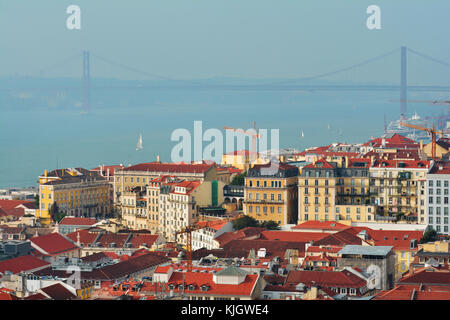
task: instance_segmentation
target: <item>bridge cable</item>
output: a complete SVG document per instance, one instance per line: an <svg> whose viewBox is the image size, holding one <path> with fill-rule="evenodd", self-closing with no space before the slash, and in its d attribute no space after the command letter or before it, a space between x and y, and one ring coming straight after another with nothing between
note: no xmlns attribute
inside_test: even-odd
<svg viewBox="0 0 450 320"><path fill-rule="evenodd" d="M407 48L408 51L421 57L425 59L430 60L434 62L445 66L450 67L450 63L445 62L434 58L430 56L419 52L409 48Z"/></svg>
<svg viewBox="0 0 450 320"><path fill-rule="evenodd" d="M301 81L312 80L335 74L336 74L356 68L373 62L379 60L396 52L399 51L399 47L395 49L390 51L382 54L378 56L371 58L357 64L329 72L324 73L312 76L294 79L268 84L268 85L283 84L293 83Z"/></svg>
<svg viewBox="0 0 450 320"><path fill-rule="evenodd" d="M156 78L164 80L175 81L181 82L190 83L198 85L198 83L188 80L176 79L156 74L151 73L134 68L108 59L91 53L91 56L93 56L98 59L110 64L127 70L130 71L153 78Z"/></svg>
<svg viewBox="0 0 450 320"><path fill-rule="evenodd" d="M31 73L31 75L38 73L41 77L42 75L50 70L52 70L62 66L75 59L76 58L78 58L82 55L79 53L73 55L68 57L61 61L46 67L41 69L34 73Z"/></svg>

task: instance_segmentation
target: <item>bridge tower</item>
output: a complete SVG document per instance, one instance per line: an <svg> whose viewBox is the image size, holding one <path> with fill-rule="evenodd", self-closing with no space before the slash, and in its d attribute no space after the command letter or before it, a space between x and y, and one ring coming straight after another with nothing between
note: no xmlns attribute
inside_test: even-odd
<svg viewBox="0 0 450 320"><path fill-rule="evenodd" d="M89 51L83 51L83 113L88 113L90 110L90 64Z"/></svg>
<svg viewBox="0 0 450 320"><path fill-rule="evenodd" d="M401 76L400 87L401 85L400 92L400 99L401 103L400 110L400 118L403 120L407 119L407 47L402 45L401 50Z"/></svg>

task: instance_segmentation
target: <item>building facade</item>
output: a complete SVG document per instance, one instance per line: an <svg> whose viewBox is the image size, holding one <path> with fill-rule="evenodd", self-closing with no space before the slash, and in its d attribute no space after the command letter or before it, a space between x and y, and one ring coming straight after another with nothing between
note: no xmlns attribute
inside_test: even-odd
<svg viewBox="0 0 450 320"><path fill-rule="evenodd" d="M274 221L281 225L290 224L297 222L297 184L298 167L280 163L276 173L265 173L271 165L270 163L263 165L256 165L248 171L248 175L245 179L244 196L244 214L248 215L261 222L266 221Z"/></svg>
<svg viewBox="0 0 450 320"><path fill-rule="evenodd" d="M82 168L70 168L66 169L59 169L49 172L45 171L44 175L39 177L39 189L40 207L35 216L40 219L43 223L51 223L51 212L52 206L56 205L59 212L76 217L95 217L100 218L111 211L110 198L110 190L111 186L107 180L98 174Z"/></svg>

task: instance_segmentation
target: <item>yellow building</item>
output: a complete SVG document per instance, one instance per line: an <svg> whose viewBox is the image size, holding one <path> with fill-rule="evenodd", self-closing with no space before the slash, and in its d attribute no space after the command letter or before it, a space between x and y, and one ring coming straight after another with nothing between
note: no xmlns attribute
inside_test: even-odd
<svg viewBox="0 0 450 320"><path fill-rule="evenodd" d="M179 179L207 181L217 180L217 176L216 165L212 163L193 163L189 164L183 163L171 163L152 162L148 163L142 163L114 171L114 203L120 203L123 192L127 192L136 187L144 187L149 184L151 180L164 175L170 175L179 177Z"/></svg>
<svg viewBox="0 0 450 320"><path fill-rule="evenodd" d="M442 159L442 157L450 151L450 145L448 139L442 139L442 138L437 141L436 142L436 147L435 145L436 151L435 150L437 159ZM432 157L432 143L430 142L423 147L423 151L427 156L430 160Z"/></svg>
<svg viewBox="0 0 450 320"><path fill-rule="evenodd" d="M350 159L346 161L346 166L341 168L335 162L329 162L324 159L320 159L302 168L303 169L298 179L298 224L309 220L326 221L373 222L375 219L376 208L370 199L369 188L369 174L370 160L366 159Z"/></svg>
<svg viewBox="0 0 450 320"><path fill-rule="evenodd" d="M247 171L256 164L264 164L268 162L258 153L247 150L238 150L240 151L235 151L228 153L222 155L222 165L229 165L245 171Z"/></svg>
<svg viewBox="0 0 450 320"><path fill-rule="evenodd" d="M297 186L296 186L298 171L297 167L281 163L280 162L278 170L274 173L264 171L268 170L271 164L256 165L248 171L248 175L245 179L244 194L244 202L243 209L245 214L252 217L260 222L272 220L281 225L296 223L297 219Z"/></svg>
<svg viewBox="0 0 450 320"><path fill-rule="evenodd" d="M81 300L87 300L91 298L92 296L92 292L94 289L94 282L83 282L82 284L81 282L80 288L76 289L76 296Z"/></svg>
<svg viewBox="0 0 450 320"><path fill-rule="evenodd" d="M45 171L44 175L39 177L39 189L40 207L35 216L45 224L51 223L51 207L56 204L59 212L78 217L100 217L110 212L110 186L109 182L98 174L82 168L69 168L67 169L59 169L49 172Z"/></svg>

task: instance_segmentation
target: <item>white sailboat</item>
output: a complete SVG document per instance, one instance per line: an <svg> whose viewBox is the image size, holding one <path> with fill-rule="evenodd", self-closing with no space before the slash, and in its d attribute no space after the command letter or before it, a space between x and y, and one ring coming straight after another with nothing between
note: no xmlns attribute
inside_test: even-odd
<svg viewBox="0 0 450 320"><path fill-rule="evenodd" d="M136 148L136 151L142 150L143 148L142 138L142 134L140 134Z"/></svg>
<svg viewBox="0 0 450 320"><path fill-rule="evenodd" d="M304 138L304 132L302 131L301 137Z"/></svg>

